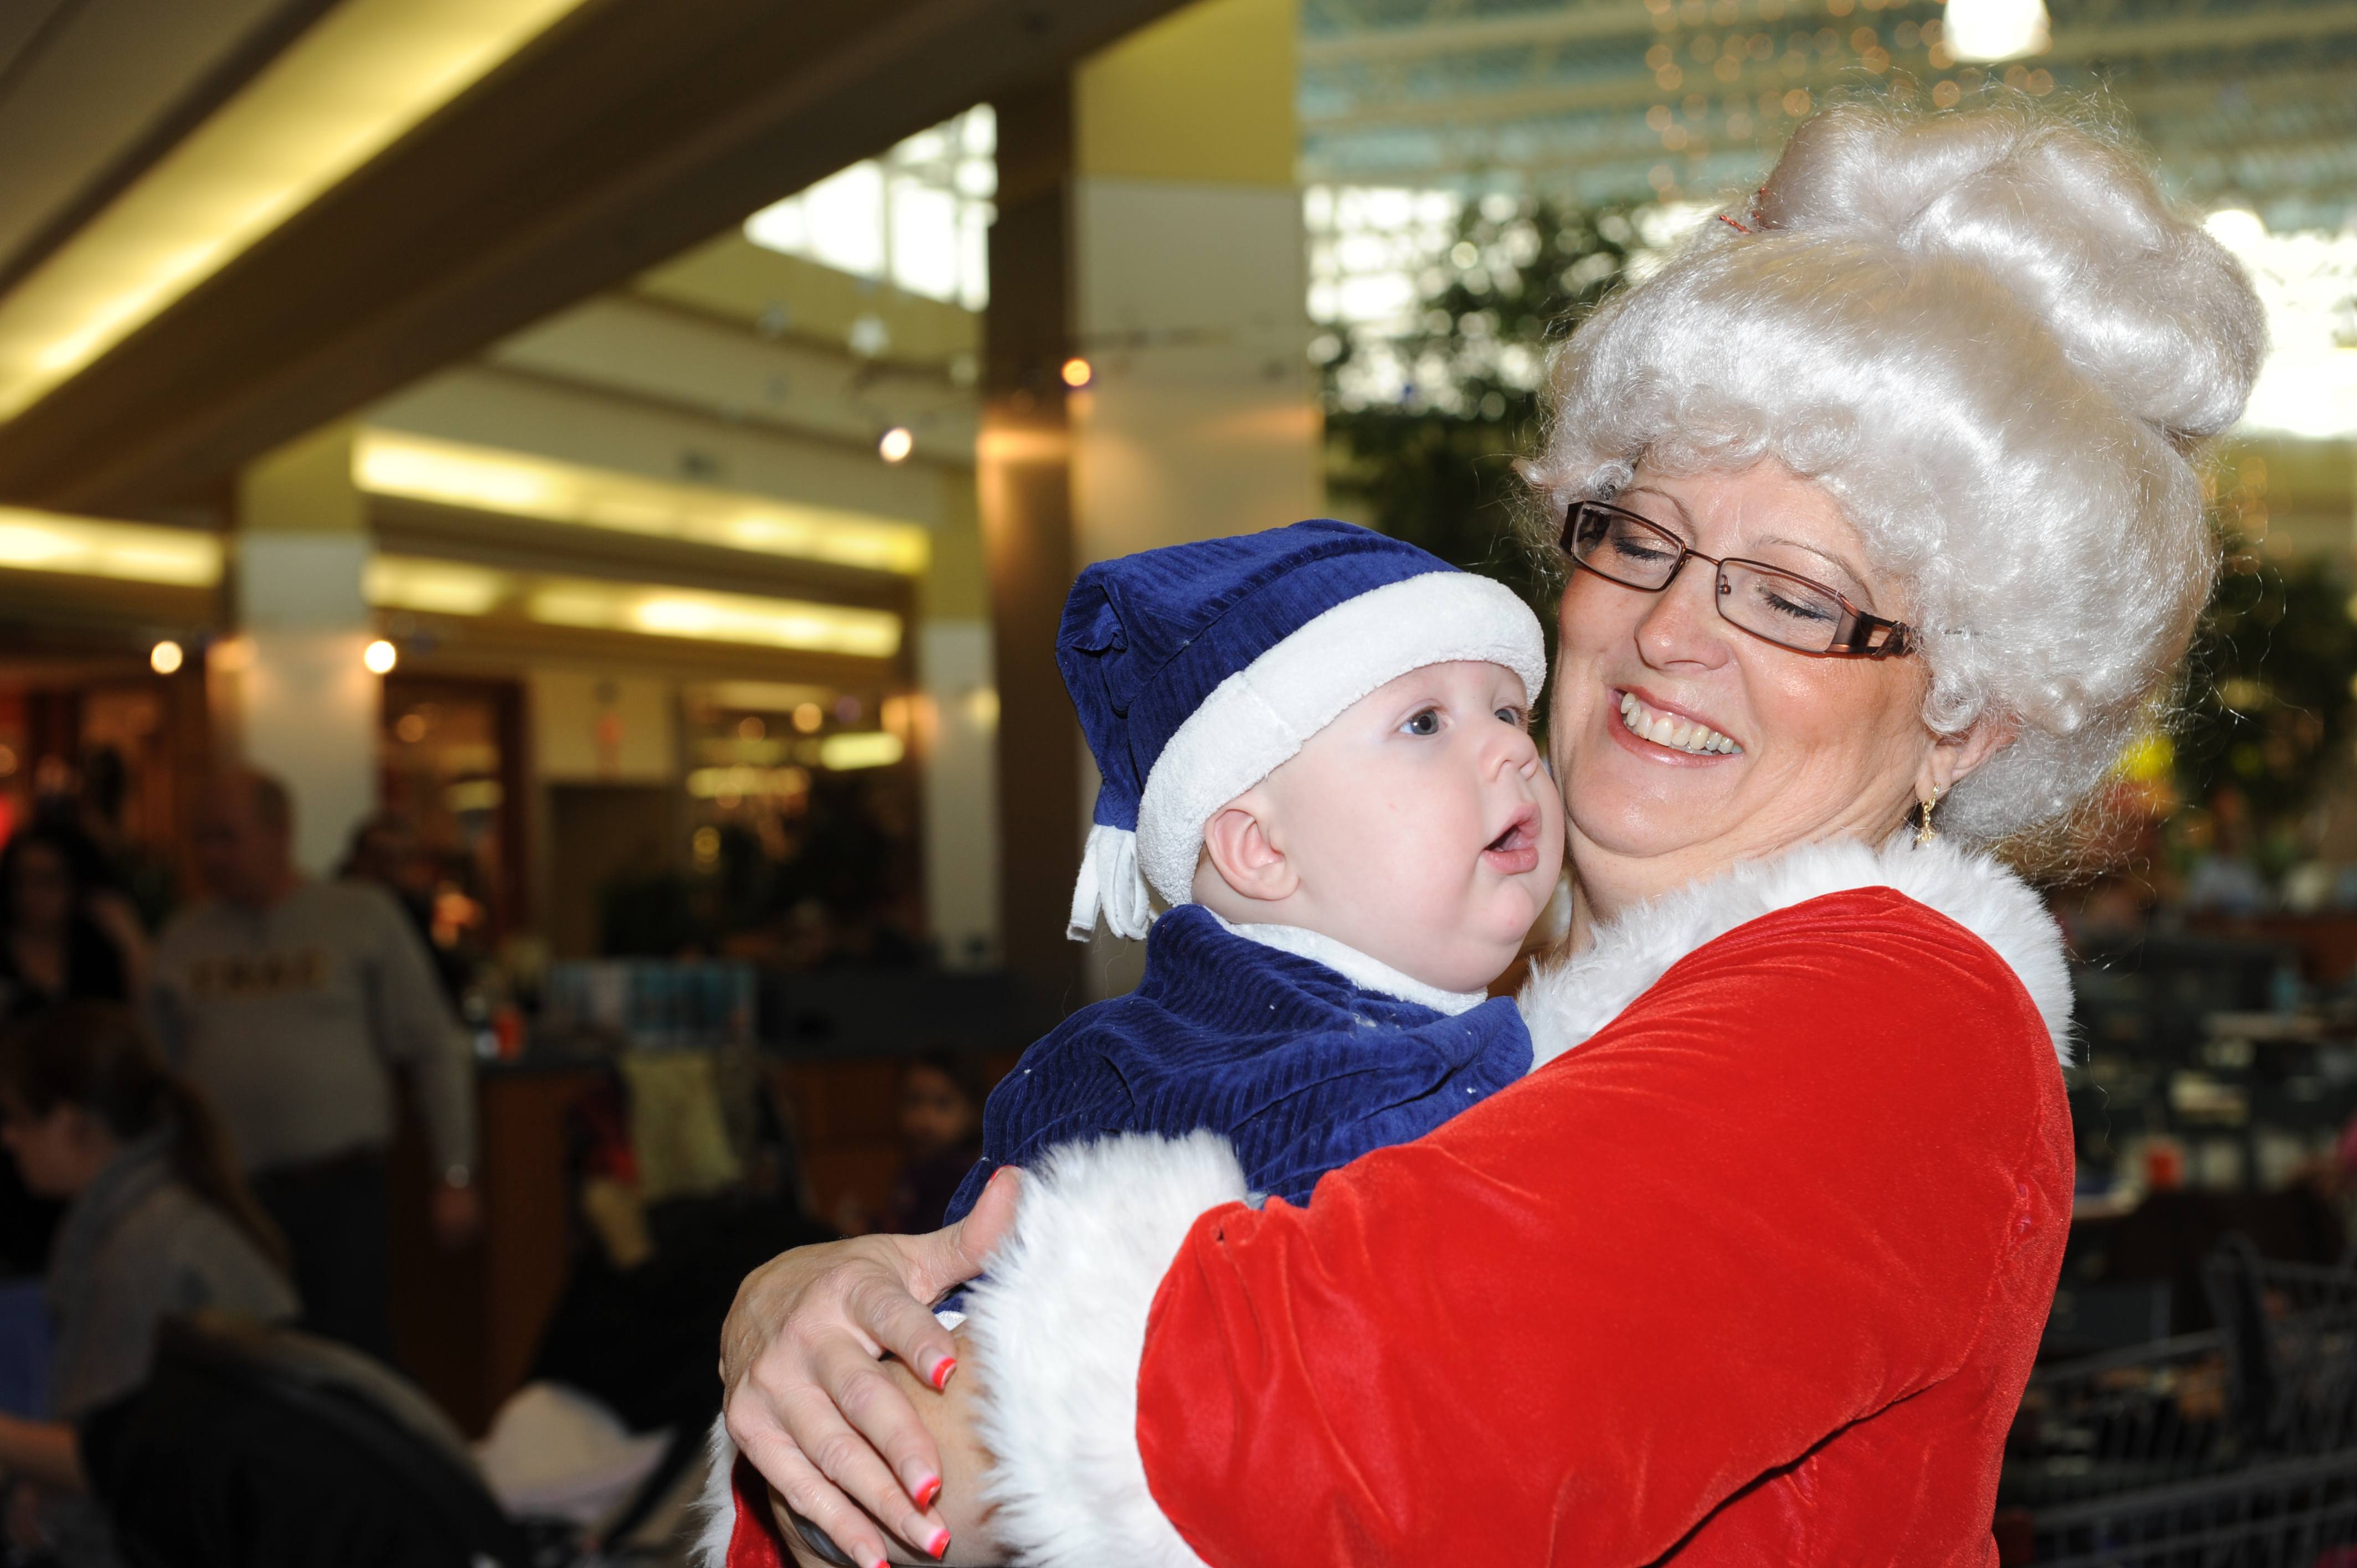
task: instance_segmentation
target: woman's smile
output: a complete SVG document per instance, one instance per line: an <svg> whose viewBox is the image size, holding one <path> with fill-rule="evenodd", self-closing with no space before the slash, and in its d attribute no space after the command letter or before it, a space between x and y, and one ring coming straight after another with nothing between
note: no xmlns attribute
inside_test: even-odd
<svg viewBox="0 0 2357 1568"><path fill-rule="evenodd" d="M1641 756L1651 747L1705 761L1742 754L1741 745L1703 718L1632 689L1620 688L1612 692L1626 742L1641 743Z"/></svg>

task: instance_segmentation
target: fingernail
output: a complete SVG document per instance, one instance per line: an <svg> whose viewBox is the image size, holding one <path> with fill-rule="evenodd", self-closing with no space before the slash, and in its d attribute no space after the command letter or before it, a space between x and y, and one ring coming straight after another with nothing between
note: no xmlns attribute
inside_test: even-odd
<svg viewBox="0 0 2357 1568"><path fill-rule="evenodd" d="M938 1560L944 1556L951 1541L951 1533L947 1528L942 1528L932 1536L926 1548L928 1554Z"/></svg>
<svg viewBox="0 0 2357 1568"><path fill-rule="evenodd" d="M929 1380L937 1392L942 1391L957 1365L956 1357L951 1356L942 1359L934 1368Z"/></svg>
<svg viewBox="0 0 2357 1568"><path fill-rule="evenodd" d="M921 1481L912 1495L915 1504L920 1509L929 1509L942 1490L942 1481L937 1476Z"/></svg>

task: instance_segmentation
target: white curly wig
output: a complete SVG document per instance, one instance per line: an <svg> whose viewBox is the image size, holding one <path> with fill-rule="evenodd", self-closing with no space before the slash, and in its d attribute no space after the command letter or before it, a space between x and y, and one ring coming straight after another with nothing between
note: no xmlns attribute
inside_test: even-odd
<svg viewBox="0 0 2357 1568"><path fill-rule="evenodd" d="M2237 263L2202 230L2173 214L2124 137L2026 98L1937 113L1886 102L1834 106L1803 123L1757 197L1706 226L1659 271L1598 310L1558 352L1546 446L1524 472L1558 520L1569 500L1613 494L1641 462L1670 474L1738 467L1770 456L1826 489L1858 530L1876 567L1900 582L1932 678L1924 718L1935 732L1959 735L1985 717L2011 725L2017 736L1943 804L1940 826L1971 843L1995 843L2060 824L2099 784L2179 664L2216 570L2193 448L2239 417L2265 351L2262 310Z"/></svg>

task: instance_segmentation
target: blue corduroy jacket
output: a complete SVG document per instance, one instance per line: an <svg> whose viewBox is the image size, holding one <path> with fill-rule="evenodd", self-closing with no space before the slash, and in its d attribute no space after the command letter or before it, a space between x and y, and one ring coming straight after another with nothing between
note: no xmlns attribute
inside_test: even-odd
<svg viewBox="0 0 2357 1568"><path fill-rule="evenodd" d="M1374 1148L1413 1140L1530 1071L1532 1041L1512 1000L1500 997L1457 1015L1362 989L1326 964L1235 935L1201 906L1184 905L1163 915L1149 930L1144 979L1132 993L1082 1008L1032 1047L987 1100L982 1155L950 1202L947 1221L964 1216L998 1165L1029 1165L1050 1148L1125 1132L1178 1135L1205 1128L1227 1136L1254 1190L1302 1204L1322 1175Z"/></svg>

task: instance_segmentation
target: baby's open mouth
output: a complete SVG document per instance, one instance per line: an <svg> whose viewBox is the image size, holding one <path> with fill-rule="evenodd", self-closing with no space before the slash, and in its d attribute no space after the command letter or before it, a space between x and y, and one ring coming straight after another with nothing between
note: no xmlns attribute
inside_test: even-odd
<svg viewBox="0 0 2357 1568"><path fill-rule="evenodd" d="M1483 848L1482 857L1491 869L1504 875L1517 875L1535 870L1538 859L1537 814L1534 807L1524 806L1506 829Z"/></svg>

